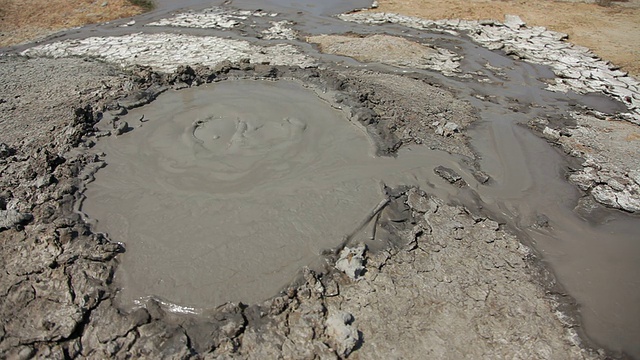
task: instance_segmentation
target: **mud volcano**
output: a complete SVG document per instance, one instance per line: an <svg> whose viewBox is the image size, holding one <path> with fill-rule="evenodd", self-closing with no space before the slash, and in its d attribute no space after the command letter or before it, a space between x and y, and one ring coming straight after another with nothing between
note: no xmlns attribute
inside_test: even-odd
<svg viewBox="0 0 640 360"><path fill-rule="evenodd" d="M293 81L226 81L209 86L168 93L150 105L130 113L125 119L132 125L143 121L141 128L121 136L100 141L98 147L107 153L107 167L98 173L96 181L89 186L83 209L90 217L98 219L97 230L110 234L112 240L125 242L127 251L117 273L123 306L129 306L148 295L185 307L207 308L229 301L256 302L269 298L291 282L303 266L318 264L320 251L341 243L382 199L380 182L407 176L401 183L411 183L411 174L428 165L422 148L404 152L397 158L373 157L373 147L364 131L311 91ZM441 163L450 155L431 151L431 158Z"/></svg>

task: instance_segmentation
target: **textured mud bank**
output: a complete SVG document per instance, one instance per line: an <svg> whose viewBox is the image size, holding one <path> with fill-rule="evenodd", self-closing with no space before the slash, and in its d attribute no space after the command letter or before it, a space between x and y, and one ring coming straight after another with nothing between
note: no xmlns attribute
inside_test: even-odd
<svg viewBox="0 0 640 360"><path fill-rule="evenodd" d="M82 179L90 180L93 172L105 164L95 155L72 157L74 147L92 145L90 134L102 135L90 110L77 110L75 121L69 123L60 136L70 153L66 153L65 160L49 160L41 171L46 177L54 163L56 180L40 188L24 188L25 194L37 195L52 192L51 202L61 207L47 210L54 221L43 220L39 206L21 211L34 213L39 231L31 233L32 224L3 232L6 259L20 259L21 243L31 243L29 264L42 264L45 268L24 269L4 262L12 275L8 277L4 311L12 314L21 307L24 315L6 324L3 344L6 354L53 356L67 354L71 357L144 356L190 357L197 354L215 357L234 354L241 357L340 357L348 355L365 357L385 354L411 357L416 355L408 345L422 339L424 350L441 357L476 356L509 356L517 353L527 357L599 357L585 351L576 331L576 323L563 315L572 311L561 294L543 290L553 288L552 278L536 265L533 253L494 221L468 212L464 208L445 205L443 201L414 189L386 190L390 204L384 208L377 223L378 231L395 245L392 249L370 255L363 247L352 247L339 253L333 263L346 274L332 270L321 272L305 271L298 286L291 287L281 296L258 305L229 304L213 309L202 309L191 315L169 303L153 298L148 299L144 308L125 312L114 307L115 289L111 284L115 270L113 257L124 248L92 233L71 207L78 197ZM204 69L197 75L187 69L176 76L160 76L142 71L122 87L153 84L145 93L158 91L157 83L194 83L227 78L229 74ZM398 140L375 125L376 117L351 96L342 97L375 138L388 140L379 142L381 149L392 149ZM314 71L291 73L331 92L348 86L331 74L323 75ZM238 77L268 77L291 70L267 67L246 71L223 69ZM104 116L124 112L113 102L104 105ZM77 184L63 195L55 195L67 180ZM11 144L8 148L15 154L29 149L28 145ZM9 158L10 170L23 163L17 157ZM68 167L79 169L65 177L63 170ZM398 338L397 326L409 329ZM502 342L515 336L522 340ZM451 174L466 171L457 167ZM113 133L118 133L117 119ZM425 330L430 340L424 341ZM18 177L29 173L16 172Z"/></svg>
<svg viewBox="0 0 640 360"><path fill-rule="evenodd" d="M633 146L610 140L637 131L637 82L561 41L562 35L529 28L514 18L502 23L430 22L391 15L344 16L354 24L315 15L301 26L270 21L307 16L296 13L268 17L256 9L232 11L233 22L221 21L217 10L192 18L217 36L170 26L179 16L147 34L66 40L25 51L30 56L94 56L130 67L128 72L92 60L3 57L3 86L11 96L3 97L1 158L3 191L0 195L2 267L0 350L9 357L331 358L416 357L459 358L601 358L626 356L600 347L636 353L638 282L634 279L638 218L604 208L599 203L633 212L637 185ZM248 241L252 256L264 236L286 245L266 266L287 258L287 269L258 292L234 295L233 278L213 268L204 275L199 268L222 260L249 270L242 277L260 272L263 256L193 260L222 245L195 238L202 214L223 215L210 223L267 217L271 211L275 218L300 219L293 223L296 232L326 234L324 220L335 233L356 235L308 242L304 250L287 247L291 235L274 236L273 221L243 223L223 238L247 233L232 244ZM159 276L138 294L125 288L138 281L125 275L151 273L160 256L167 256L159 270L179 267L164 262L179 261L183 271L174 284L163 284ZM280 115L297 104L276 105L284 97L321 107L337 123L325 129L305 114L286 119ZM345 229L339 229L325 211L313 212L325 200L330 203L346 200L349 218L336 212ZM362 32L357 35L310 38L320 50L298 40L321 29L347 29ZM197 248L170 250L176 242L153 243L168 232ZM236 213L244 192L251 195L250 215L225 217ZM381 171L375 161L403 164L408 155L419 159ZM302 179L330 195L321 194L292 185ZM314 265L286 287L300 265ZM559 285L537 254L550 263L564 286ZM230 90L251 80L261 82L250 90ZM168 206L174 210L153 217L139 216ZM377 45L393 44L388 56L381 56ZM558 60L542 60L547 46ZM133 228L141 224L152 232L148 236ZM124 172L136 179L118 185ZM262 101L260 86L273 86ZM327 169L337 157L344 168ZM581 315L595 344L584 335ZM566 64L578 62L578 73L570 72ZM147 240L150 247L129 258ZM295 202L286 202L287 192L297 194ZM212 278L223 291L206 286ZM162 120L167 107L177 114ZM162 222L168 228L158 232L154 222ZM568 161L558 149L580 160ZM188 39L209 50L199 52ZM565 182L568 174L581 190ZM174 291L178 285L198 291ZM611 298L596 297L604 288ZM337 247L319 256L318 249ZM370 153L398 158L366 157ZM291 225L284 221L275 234ZM532 65L521 58L551 66ZM136 258L155 251L153 258ZM196 175L183 176L189 167Z"/></svg>

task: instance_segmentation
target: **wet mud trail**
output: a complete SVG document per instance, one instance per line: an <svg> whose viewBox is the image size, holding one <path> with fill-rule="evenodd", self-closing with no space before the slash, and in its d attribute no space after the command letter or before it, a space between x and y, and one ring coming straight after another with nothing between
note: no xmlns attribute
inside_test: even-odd
<svg viewBox="0 0 640 360"><path fill-rule="evenodd" d="M640 358L640 307L640 220L637 213L609 209L606 201L581 190L566 179L586 165L560 141L572 138L571 130L580 129L577 114L600 116L631 112L632 107L613 96L570 88L567 92L551 91L557 75L552 67L516 59L508 49L488 49L461 28L420 29L397 21L349 22L330 16L371 5L367 2L255 1L186 2L160 1L157 9L125 26L127 20L70 31L33 48L27 46L10 50L32 56L95 56L124 65L143 65L169 74L178 68L172 81L155 81L163 93L149 105L105 112L95 134L116 136L98 140L93 150L107 165L84 190L81 213L91 219L92 229L127 245L114 278L116 287L121 288L114 302L126 313L145 306L151 315L156 302L171 310L203 316L224 303L258 304L284 294L306 265L320 274L328 271L322 251L336 246L365 219L375 219L355 234L350 244L362 243L383 253L389 243L398 248L400 239L420 236L409 224L433 230L427 215L445 204L462 205L478 225L495 220L497 231L513 232L524 245L532 246L554 275L537 279L568 315L578 317L582 324L566 323L599 346ZM212 6L221 7L207 14L208 25L188 27L170 24L176 11L190 8L194 14ZM180 66L201 64L221 78L210 84L190 87L200 74ZM404 186L414 186L444 202L418 206ZM455 240L466 226L456 215L448 215ZM631 167L617 192L635 188ZM394 200L381 214L367 215L385 198ZM361 345L333 344L340 357ZM389 44L388 49L365 42L371 34L385 35L374 42ZM199 327L182 325L195 345ZM170 45L202 40L192 48ZM353 321L346 315L337 323L349 327ZM339 268L355 279L359 270ZM201 52L199 46L219 46L224 47ZM236 341L247 325L229 336ZM353 249L347 260L364 255ZM256 320L243 312L243 323ZM391 197L389 188L404 189ZM416 214L424 214L425 226ZM348 33L348 38L330 38ZM149 26L166 18L168 22Z"/></svg>

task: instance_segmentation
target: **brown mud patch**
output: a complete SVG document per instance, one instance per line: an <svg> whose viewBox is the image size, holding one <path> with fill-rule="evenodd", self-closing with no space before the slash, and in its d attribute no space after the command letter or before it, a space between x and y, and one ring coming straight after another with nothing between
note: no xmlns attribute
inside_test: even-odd
<svg viewBox="0 0 640 360"><path fill-rule="evenodd" d="M610 61L636 77L640 76L640 1L634 0L623 2L609 2L609 6L603 6L593 3L551 1L547 0L529 1L520 0L510 1L475 0L468 1L460 0L380 0L379 7L371 11L397 13L429 19L458 19L475 20L492 19L502 21L507 14L519 15L529 26L541 26L568 34L571 42L592 49L598 56Z"/></svg>
<svg viewBox="0 0 640 360"><path fill-rule="evenodd" d="M0 0L0 47L14 45L42 38L60 30L122 18L129 17L142 13L146 8L132 3L145 3L140 1L120 0L99 1L89 0Z"/></svg>

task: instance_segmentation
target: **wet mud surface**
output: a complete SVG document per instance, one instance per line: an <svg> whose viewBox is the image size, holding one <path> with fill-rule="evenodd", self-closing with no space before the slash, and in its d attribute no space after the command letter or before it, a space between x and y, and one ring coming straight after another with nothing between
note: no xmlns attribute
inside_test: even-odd
<svg viewBox="0 0 640 360"><path fill-rule="evenodd" d="M432 172L432 167L451 157L441 153L428 160L430 150L417 147L404 151L396 157L374 157L375 149L361 125L351 123L341 112L319 98L313 91L293 82L281 81L237 80L163 94L150 105L132 111L120 120L134 125L142 118L141 128L130 133L100 141L94 149L105 152L107 166L88 187L82 209L89 217L98 220L95 230L110 234L112 239L128 239L127 253L120 266L122 301L132 307L139 299L153 295L184 307L203 308L227 302L255 303L266 300L291 283L302 267L314 264L322 251L339 245L344 237L354 232L358 224L383 197L381 183L393 185L407 184Z"/></svg>
<svg viewBox="0 0 640 360"><path fill-rule="evenodd" d="M127 71L89 60L4 57L2 83L15 96L3 100L3 125L2 149L1 237L3 253L1 350L10 356L70 357L139 356L276 358L430 356L443 358L513 357L536 358L594 358L637 356L638 281L637 154L637 82L560 41L562 36L506 19L505 23L431 22L391 15L344 15L350 23L324 16L329 8L305 6L302 14L274 5L272 17L246 4L247 12L231 8L229 17L205 19L215 29L168 27L103 28L105 37L87 38L91 31L64 34L59 41L26 50L28 56L94 56L129 67ZM49 67L63 70L82 65L92 70L61 92L59 77L50 82L47 118L34 122L21 117L44 113L26 89ZM540 42L580 65L570 69L566 58L542 59ZM321 32L329 35L309 39L318 49L300 40ZM147 20L165 18L162 7ZM190 47L184 36L199 40L200 46ZM140 28L142 33L117 37ZM289 18L298 23L272 23ZM19 66L32 72L10 71Z"/></svg>

